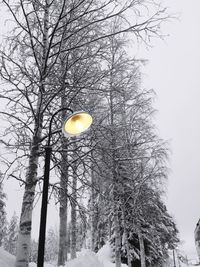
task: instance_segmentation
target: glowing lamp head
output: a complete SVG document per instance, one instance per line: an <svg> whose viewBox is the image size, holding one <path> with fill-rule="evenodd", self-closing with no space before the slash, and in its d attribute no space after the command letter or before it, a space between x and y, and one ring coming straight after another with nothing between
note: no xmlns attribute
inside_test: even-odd
<svg viewBox="0 0 200 267"><path fill-rule="evenodd" d="M74 113L65 120L62 130L64 135L67 137L77 136L84 132L88 130L91 125L93 120L90 114L86 112L82 111L78 112L76 112Z"/></svg>

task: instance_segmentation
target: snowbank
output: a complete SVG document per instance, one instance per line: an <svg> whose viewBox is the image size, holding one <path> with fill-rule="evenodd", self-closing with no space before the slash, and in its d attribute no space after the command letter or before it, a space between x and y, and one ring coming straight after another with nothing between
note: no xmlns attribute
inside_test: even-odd
<svg viewBox="0 0 200 267"><path fill-rule="evenodd" d="M98 252L97 254L89 250L82 250L79 254L78 252L78 256L76 259L66 262L68 263L64 266L67 267L115 267L115 264L111 262L111 249L109 243L106 243ZM123 264L122 263L122 267L127 267L127 265Z"/></svg>
<svg viewBox="0 0 200 267"><path fill-rule="evenodd" d="M111 248L108 242L98 251L97 256L103 267L115 267L115 263L112 263L111 256L112 253ZM123 267L129 267L125 264L120 265Z"/></svg>
<svg viewBox="0 0 200 267"><path fill-rule="evenodd" d="M98 258L95 253L89 250L83 250L76 259L68 261L65 267L104 267L102 263L98 260Z"/></svg>
<svg viewBox="0 0 200 267"><path fill-rule="evenodd" d="M1 247L0 248L0 267L14 267L15 263L15 256L14 256L7 252ZM38 266L34 263L29 263L29 267L36 267ZM44 267L53 267L55 266L46 263L45 262Z"/></svg>
<svg viewBox="0 0 200 267"><path fill-rule="evenodd" d="M15 261L15 257L9 253L4 250L2 250L4 249L0 247L0 267L14 267Z"/></svg>
<svg viewBox="0 0 200 267"><path fill-rule="evenodd" d="M37 264L32 262L30 264L29 262L29 267L37 267ZM47 263L44 263L44 267L53 267L55 266ZM1 267L1 266L0 265L0 267Z"/></svg>
<svg viewBox="0 0 200 267"><path fill-rule="evenodd" d="M98 252L97 254L89 250L85 249L78 253L77 254L78 257L76 259L68 261L65 266L66 267L115 267L115 264L111 262L111 249L109 243L106 243ZM0 246L0 267L14 267L15 261L15 257L4 250ZM166 267L173 266L173 263L171 259L166 265ZM46 263L45 262L44 267L54 267L56 266ZM29 263L29 267L36 267L38 266L34 263ZM185 267L188 266L182 263L181 263L181 267ZM128 267L127 265L123 264L122 263L122 267ZM188 265L189 267L193 265Z"/></svg>

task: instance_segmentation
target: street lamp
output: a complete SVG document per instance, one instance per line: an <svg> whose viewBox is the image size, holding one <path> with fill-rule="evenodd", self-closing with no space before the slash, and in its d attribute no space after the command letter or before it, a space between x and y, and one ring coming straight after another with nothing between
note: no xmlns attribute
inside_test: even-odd
<svg viewBox="0 0 200 267"><path fill-rule="evenodd" d="M49 178L50 168L50 161L52 149L52 147L50 144L51 137L52 133L52 123L55 116L60 112L64 110L69 111L72 113L70 116L68 116L63 125L62 130L64 136L68 137L77 136L84 132L91 126L92 122L92 118L90 114L84 111L74 112L69 108L62 108L58 110L52 115L49 125L48 138L47 146L45 148L45 158L44 177L42 197L41 213L40 222L39 241L38 248L38 252L37 267L43 267L44 265L45 238L46 228L47 211L48 197Z"/></svg>

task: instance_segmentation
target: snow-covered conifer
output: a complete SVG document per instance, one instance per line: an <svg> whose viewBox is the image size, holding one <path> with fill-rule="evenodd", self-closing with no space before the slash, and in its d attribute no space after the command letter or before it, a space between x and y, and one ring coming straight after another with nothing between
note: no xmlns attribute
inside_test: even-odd
<svg viewBox="0 0 200 267"><path fill-rule="evenodd" d="M37 263L38 249L38 244L33 238L31 241L31 246L29 258L29 262L33 262Z"/></svg>
<svg viewBox="0 0 200 267"><path fill-rule="evenodd" d="M3 191L3 185L1 181L1 178L0 180L0 246L2 246L3 240L5 236L6 228L6 213L5 208L6 204L5 202L6 196L4 192Z"/></svg>
<svg viewBox="0 0 200 267"><path fill-rule="evenodd" d="M46 240L45 253L45 260L48 262L52 262L56 260L58 255L58 234L52 227L48 229Z"/></svg>
<svg viewBox="0 0 200 267"><path fill-rule="evenodd" d="M16 255L16 248L18 232L18 217L15 212L14 213L7 228L6 236L4 240L4 246L5 250L9 252L10 254L15 255Z"/></svg>

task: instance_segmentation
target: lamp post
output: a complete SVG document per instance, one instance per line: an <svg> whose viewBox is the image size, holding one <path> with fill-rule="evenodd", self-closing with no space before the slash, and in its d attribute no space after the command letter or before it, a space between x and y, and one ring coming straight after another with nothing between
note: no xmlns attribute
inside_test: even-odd
<svg viewBox="0 0 200 267"><path fill-rule="evenodd" d="M51 157L52 147L50 143L52 132L52 123L55 116L60 112L64 110L69 111L72 113L70 116L68 116L63 125L62 130L63 134L67 137L77 136L84 132L89 128L92 123L92 117L86 112L82 111L73 113L73 111L69 108L62 108L58 110L52 115L49 125L48 138L47 146L45 148L45 156L44 177L42 197L42 201L40 219L39 241L38 248L38 252L37 267L43 267L44 265L45 240L46 228L47 211L48 199L49 175L50 173L50 161Z"/></svg>

